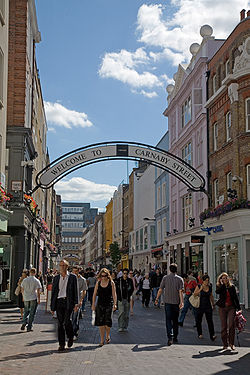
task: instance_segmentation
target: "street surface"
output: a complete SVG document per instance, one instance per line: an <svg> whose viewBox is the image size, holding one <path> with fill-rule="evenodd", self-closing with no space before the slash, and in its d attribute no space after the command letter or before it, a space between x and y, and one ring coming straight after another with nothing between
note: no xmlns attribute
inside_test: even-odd
<svg viewBox="0 0 250 375"><path fill-rule="evenodd" d="M247 328L240 336L241 347L237 347L235 353L229 350L223 352L219 332L219 318L217 312L214 317L217 339L213 344L209 339L208 332L204 320L204 340L199 340L193 325L193 318L190 311L184 323L184 327L180 327L179 343L170 347L166 346L165 320L163 307L159 310L151 306L147 309L142 307L140 301L136 301L134 313L130 320L129 333L117 333L117 313L114 314L114 323L111 332L111 343L98 348L99 338L98 328L91 326L91 315L89 303L84 317L80 322L80 332L79 339L74 342L74 347L58 354L58 345L55 328L56 319L52 318L49 314L44 312L44 301L39 307L34 326L34 331L29 333L20 331L21 324L18 308L0 310L0 375L22 375L27 374L50 375L83 375L118 375L136 374L177 375L182 374L203 375L227 375L231 374L250 375L250 312L243 312L248 320Z"/></svg>

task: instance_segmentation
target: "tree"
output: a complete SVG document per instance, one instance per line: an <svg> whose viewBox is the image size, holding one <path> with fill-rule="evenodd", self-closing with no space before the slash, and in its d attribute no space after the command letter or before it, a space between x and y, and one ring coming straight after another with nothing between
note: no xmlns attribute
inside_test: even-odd
<svg viewBox="0 0 250 375"><path fill-rule="evenodd" d="M121 258L121 256L119 246L117 242L116 241L112 243L111 243L109 247L110 252L111 262L114 268L116 268L120 262Z"/></svg>

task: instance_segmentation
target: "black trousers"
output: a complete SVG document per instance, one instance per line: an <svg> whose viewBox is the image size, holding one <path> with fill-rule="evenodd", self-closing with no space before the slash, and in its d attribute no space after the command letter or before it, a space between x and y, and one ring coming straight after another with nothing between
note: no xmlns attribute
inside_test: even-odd
<svg viewBox="0 0 250 375"><path fill-rule="evenodd" d="M212 308L202 309L198 308L197 311L197 315L196 320L197 330L198 336L202 335L202 321L203 315L204 313L206 318L207 322L210 336L211 340L215 333L214 330L213 317L213 313Z"/></svg>
<svg viewBox="0 0 250 375"><path fill-rule="evenodd" d="M58 322L58 337L59 345L61 346L65 346L65 331L68 338L68 339L72 339L73 337L73 329L71 320L71 316L73 309L69 310L67 307L67 299L61 298L60 297L57 301L57 308L56 310Z"/></svg>
<svg viewBox="0 0 250 375"><path fill-rule="evenodd" d="M145 302L145 306L148 307L150 300L150 289L142 289L142 301L143 305Z"/></svg>

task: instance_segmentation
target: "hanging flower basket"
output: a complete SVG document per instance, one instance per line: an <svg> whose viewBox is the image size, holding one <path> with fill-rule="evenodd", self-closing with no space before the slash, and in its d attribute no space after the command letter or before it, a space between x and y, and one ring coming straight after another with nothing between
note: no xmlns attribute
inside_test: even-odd
<svg viewBox="0 0 250 375"><path fill-rule="evenodd" d="M43 218L40 218L41 222L41 226L43 231L45 232L43 233L49 234L50 232L49 228L46 222Z"/></svg>
<svg viewBox="0 0 250 375"><path fill-rule="evenodd" d="M234 210L239 209L250 209L250 201L246 199L233 199L222 204L213 209L206 209L200 214L200 218L201 222L209 218L218 217Z"/></svg>
<svg viewBox="0 0 250 375"><path fill-rule="evenodd" d="M5 191L0 182L0 204L3 204L1 205L6 206L9 201L10 201L10 197L8 195Z"/></svg>
<svg viewBox="0 0 250 375"><path fill-rule="evenodd" d="M34 215L36 215L37 208L38 206L35 201L30 195L24 194L24 199L25 203L29 208Z"/></svg>

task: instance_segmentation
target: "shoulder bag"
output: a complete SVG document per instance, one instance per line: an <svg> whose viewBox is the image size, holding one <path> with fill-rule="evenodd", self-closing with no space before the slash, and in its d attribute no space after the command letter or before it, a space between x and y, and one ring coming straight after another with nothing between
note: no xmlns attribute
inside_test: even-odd
<svg viewBox="0 0 250 375"><path fill-rule="evenodd" d="M189 299L190 304L195 308L199 308L200 304L200 296L194 296L194 294L192 294Z"/></svg>

